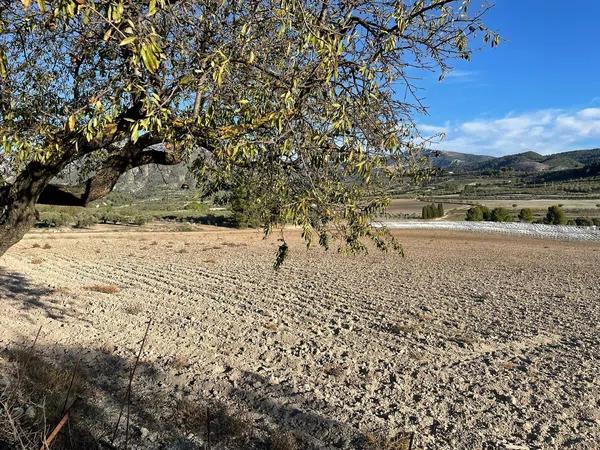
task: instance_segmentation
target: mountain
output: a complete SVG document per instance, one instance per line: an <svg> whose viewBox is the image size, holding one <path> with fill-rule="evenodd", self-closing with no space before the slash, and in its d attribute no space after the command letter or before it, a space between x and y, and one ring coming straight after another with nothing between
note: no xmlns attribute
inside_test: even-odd
<svg viewBox="0 0 600 450"><path fill-rule="evenodd" d="M435 167L450 170L460 170L494 159L492 156L468 154L464 153L445 151L429 151L425 153L430 159Z"/></svg>
<svg viewBox="0 0 600 450"><path fill-rule="evenodd" d="M586 173L585 168L600 163L600 148L595 149L572 151L548 155L544 155L531 151L499 157L495 157L442 151L436 152L430 152L430 158L433 165L439 168L464 173L475 173L505 171L512 171L521 173L532 174L560 171L581 171L576 173Z"/></svg>
<svg viewBox="0 0 600 450"><path fill-rule="evenodd" d="M126 192L131 193L146 192L158 189L170 188L175 189L179 188L183 185L194 187L196 182L187 165L183 164L172 166L162 166L153 164L132 169L121 176L115 188L116 191Z"/></svg>

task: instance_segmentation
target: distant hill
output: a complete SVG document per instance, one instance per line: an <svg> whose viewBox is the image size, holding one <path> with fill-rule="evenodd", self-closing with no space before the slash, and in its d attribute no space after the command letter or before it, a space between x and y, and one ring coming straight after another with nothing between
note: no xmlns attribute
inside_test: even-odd
<svg viewBox="0 0 600 450"><path fill-rule="evenodd" d="M439 168L462 173L478 173L510 170L514 172L529 174L538 174L559 171L580 171L575 173L587 173L585 168L600 163L600 148L595 149L572 151L547 155L542 155L532 151L499 157L495 157L442 151L436 152L430 152L431 161L434 166Z"/></svg>
<svg viewBox="0 0 600 450"><path fill-rule="evenodd" d="M425 153L430 159L435 167L450 170L462 170L466 168L468 169L477 165L494 159L492 156L468 154L464 153L444 151L429 151Z"/></svg>

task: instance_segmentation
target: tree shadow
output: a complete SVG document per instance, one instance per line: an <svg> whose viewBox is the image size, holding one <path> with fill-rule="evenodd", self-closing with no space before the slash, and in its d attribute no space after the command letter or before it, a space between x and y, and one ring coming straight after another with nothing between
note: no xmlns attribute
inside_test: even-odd
<svg viewBox="0 0 600 450"><path fill-rule="evenodd" d="M226 406L217 398L202 397L199 393L202 386L195 386L195 393L184 396L165 381L171 368L142 360L137 369L132 386L130 405L129 448L160 449L205 449L209 438L213 449L243 449L282 450L332 448L375 449L367 438L351 426L323 416L314 411L302 411L294 406L294 393L282 388L275 399L258 392L270 382L263 377L251 372L243 373L236 387L224 393L226 402L237 406L233 409ZM68 426L62 430L52 449L89 448L123 448L126 434L126 406L120 425L115 427L125 398L134 357L124 357L100 348L85 348L74 346L53 345L34 349L13 347L0 352L0 371L13 380L2 399L2 376L0 376L0 401L11 405L11 411L20 411L16 416L19 428L27 436L34 436L39 447L43 434L47 435L62 417L64 404L73 406ZM2 429L2 412L0 408L0 449L11 441L2 441L12 434ZM36 404L35 418L28 418L21 413ZM67 400L71 379L75 380ZM40 432L43 428L43 423L47 424L45 433Z"/></svg>
<svg viewBox="0 0 600 450"><path fill-rule="evenodd" d="M63 319L66 314L46 298L57 291L49 287L38 284L22 273L16 272L0 266L0 301L11 300L18 304L18 308L26 311L35 310L40 310L48 317L57 320Z"/></svg>

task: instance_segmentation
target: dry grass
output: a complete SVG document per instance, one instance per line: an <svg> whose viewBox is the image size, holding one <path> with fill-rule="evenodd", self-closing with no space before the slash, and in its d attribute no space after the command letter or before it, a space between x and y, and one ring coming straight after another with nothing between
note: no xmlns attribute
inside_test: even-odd
<svg viewBox="0 0 600 450"><path fill-rule="evenodd" d="M391 438L380 436L374 433L366 432L364 434L367 446L365 447L370 450L410 450L412 441L412 449L417 448L414 444L414 433L401 433L398 435Z"/></svg>
<svg viewBox="0 0 600 450"><path fill-rule="evenodd" d="M83 288L89 291L102 293L109 294L113 294L117 293L121 291L120 287L110 284L96 284L92 285L88 285Z"/></svg>
<svg viewBox="0 0 600 450"><path fill-rule="evenodd" d="M6 358L12 367L11 376L14 380L7 388L0 392L0 448L39 448L42 439L49 424L56 424L63 414L63 408L70 405L75 398L83 394L85 390L86 379L82 372L77 371L73 374L73 366L65 367L57 366L46 361L28 348L11 348L4 351ZM73 376L73 382L68 400L66 396L71 380Z"/></svg>
<svg viewBox="0 0 600 450"><path fill-rule="evenodd" d="M226 440L240 438L249 435L251 428L248 417L242 412L238 412L231 414L222 406L218 404L208 404L204 402L185 398L177 402L177 417L183 429L205 436L209 430L211 439L222 440Z"/></svg>

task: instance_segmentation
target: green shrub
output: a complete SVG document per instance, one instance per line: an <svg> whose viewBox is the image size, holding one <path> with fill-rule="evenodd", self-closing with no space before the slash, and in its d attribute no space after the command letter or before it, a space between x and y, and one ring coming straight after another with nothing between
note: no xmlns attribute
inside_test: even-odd
<svg viewBox="0 0 600 450"><path fill-rule="evenodd" d="M594 226L600 226L600 218L593 218L592 221Z"/></svg>
<svg viewBox="0 0 600 450"><path fill-rule="evenodd" d="M184 209L188 211L204 212L208 212L209 211L209 207L207 204L195 201L192 201L184 206Z"/></svg>
<svg viewBox="0 0 600 450"><path fill-rule="evenodd" d="M567 223L567 219L565 215L563 210L561 209L560 205L554 205L550 207L549 206L544 223L558 225L563 225Z"/></svg>
<svg viewBox="0 0 600 450"><path fill-rule="evenodd" d="M468 210L466 216L466 221L486 221L491 220L491 211L487 207L480 205L473 207Z"/></svg>
<svg viewBox="0 0 600 450"><path fill-rule="evenodd" d="M194 231L194 227L191 224L187 223L185 224L184 224L177 226L176 231L181 232L187 232Z"/></svg>
<svg viewBox="0 0 600 450"><path fill-rule="evenodd" d="M74 227L77 228L88 228L98 223L98 219L93 215L82 214L82 215L76 217L76 221Z"/></svg>
<svg viewBox="0 0 600 450"><path fill-rule="evenodd" d="M518 217L521 222L525 222L530 223L534 220L533 211L529 208L524 208L520 210Z"/></svg>
<svg viewBox="0 0 600 450"><path fill-rule="evenodd" d="M51 227L51 228L64 226L68 225L71 221L71 217L64 213L52 212L46 212L41 214L41 222L42 226Z"/></svg>
<svg viewBox="0 0 600 450"><path fill-rule="evenodd" d="M260 228L264 222L262 215L263 213L263 208L261 207L260 200L253 196L250 188L246 186L237 186L232 192L230 201L232 202L230 206L233 216L233 221L238 228Z"/></svg>
<svg viewBox="0 0 600 450"><path fill-rule="evenodd" d="M494 222L510 222L514 219L513 218L512 214L508 209L500 207L499 207L492 209L490 220Z"/></svg>
<svg viewBox="0 0 600 450"><path fill-rule="evenodd" d="M579 217L575 219L575 224L578 226L590 226L594 225L594 223L592 219L584 217Z"/></svg>
<svg viewBox="0 0 600 450"><path fill-rule="evenodd" d="M146 216L142 215L138 215L138 216L133 217L130 221L132 224L140 226L146 224L149 220L150 219Z"/></svg>
<svg viewBox="0 0 600 450"><path fill-rule="evenodd" d="M433 203L423 206L422 211L422 219L431 219L441 217L444 215L443 205L440 202L437 206Z"/></svg>

